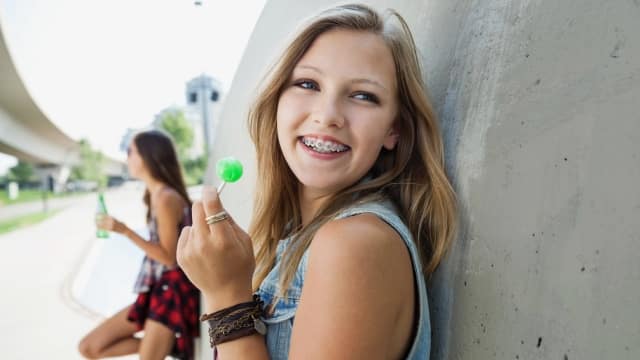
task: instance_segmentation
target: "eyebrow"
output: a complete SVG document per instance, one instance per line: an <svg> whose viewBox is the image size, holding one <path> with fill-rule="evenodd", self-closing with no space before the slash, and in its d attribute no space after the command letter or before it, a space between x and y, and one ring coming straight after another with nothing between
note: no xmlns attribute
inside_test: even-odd
<svg viewBox="0 0 640 360"><path fill-rule="evenodd" d="M388 91L388 89L383 85L379 82L375 80L366 78L356 78L351 80L351 83L365 83L380 87L381 88ZM319 68L309 65L297 65L294 69L298 68L303 69L307 69L316 72L320 74L324 74L323 73Z"/></svg>

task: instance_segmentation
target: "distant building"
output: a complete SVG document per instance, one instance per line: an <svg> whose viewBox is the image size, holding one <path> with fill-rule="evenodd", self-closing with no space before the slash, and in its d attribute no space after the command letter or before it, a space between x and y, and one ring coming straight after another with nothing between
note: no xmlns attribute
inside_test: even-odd
<svg viewBox="0 0 640 360"><path fill-rule="evenodd" d="M193 145L189 150L188 155L191 159L202 155L211 149L215 139L217 125L221 109L221 103L222 95L220 82L204 74L190 80L186 85L185 93L186 101L186 105L182 106L170 106L162 110L155 116L153 121L148 127L141 129L128 129L121 141L121 150L125 151L134 135L140 131L151 129L157 129L161 128L161 122L165 114L176 110L182 111L187 121L191 124L194 135Z"/></svg>
<svg viewBox="0 0 640 360"><path fill-rule="evenodd" d="M186 99L185 116L194 123L194 132L198 133L197 128L202 129L202 141L204 146L204 150L208 152L212 147L215 140L217 125L221 109L221 100L222 96L221 89L221 84L216 80L208 76L203 74L189 81L186 87Z"/></svg>

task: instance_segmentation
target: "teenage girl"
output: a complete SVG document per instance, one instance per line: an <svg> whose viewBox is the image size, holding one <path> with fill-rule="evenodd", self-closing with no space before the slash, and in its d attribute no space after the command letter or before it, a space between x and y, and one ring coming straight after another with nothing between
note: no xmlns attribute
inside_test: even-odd
<svg viewBox="0 0 640 360"><path fill-rule="evenodd" d="M144 239L119 220L105 215L97 219L97 227L124 235L146 253L134 287L138 296L134 304L126 307L105 321L89 333L79 344L79 352L89 360L138 353L141 359L164 359L168 354L180 359L194 359L194 337L198 335L199 292L176 263L176 254L178 237L183 227L191 224L191 202L187 193L174 147L169 137L162 132L153 130L137 134L128 148L127 164L130 175L143 181L146 187L144 201L147 207L146 218L151 239ZM144 335L140 338L133 335L144 329Z"/></svg>
<svg viewBox="0 0 640 360"><path fill-rule="evenodd" d="M455 195L444 171L443 146L436 118L427 96L415 46L407 24L394 10L380 14L364 5L343 5L321 12L298 33L277 63L249 114L250 132L256 148L259 174L252 221L248 234L226 213L214 189L208 189L193 207L193 226L184 228L178 246L178 260L188 276L203 293L205 317L212 328L211 338L221 359L429 359L431 333L425 280L437 268L452 240L455 226ZM247 328L234 330L235 323ZM255 293L265 305L251 297Z"/></svg>

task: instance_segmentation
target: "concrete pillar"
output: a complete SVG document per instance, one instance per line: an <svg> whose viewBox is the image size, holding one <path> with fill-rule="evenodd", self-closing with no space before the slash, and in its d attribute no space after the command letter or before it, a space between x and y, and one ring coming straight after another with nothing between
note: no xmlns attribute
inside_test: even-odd
<svg viewBox="0 0 640 360"><path fill-rule="evenodd" d="M460 232L452 251L430 283L434 359L640 359L640 187L640 114L636 107L640 96L640 0L584 1L520 0L409 0L405 1L364 1L379 7L392 6L405 16L412 29L423 59L427 83L442 124L448 170L458 193L460 209ZM247 176L224 192L223 201L239 222L246 226L250 222L251 190L255 176L253 151L243 120L256 84L299 20L335 2L331 1L300 2L289 0L269 0L253 34L225 102L219 129L220 135L211 155L212 163L231 149L247 166ZM203 358L211 356L204 345Z"/></svg>
<svg viewBox="0 0 640 360"><path fill-rule="evenodd" d="M46 165L36 165L35 169L38 176L41 180L43 185L43 189L57 193L64 191L64 186L70 174L71 170L70 165L55 165L50 164Z"/></svg>

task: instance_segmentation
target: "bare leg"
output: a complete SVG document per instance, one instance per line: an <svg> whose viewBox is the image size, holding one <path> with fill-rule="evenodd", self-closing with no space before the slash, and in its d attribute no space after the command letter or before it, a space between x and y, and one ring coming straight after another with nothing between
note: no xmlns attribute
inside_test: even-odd
<svg viewBox="0 0 640 360"><path fill-rule="evenodd" d="M89 359L96 359L113 356L119 356L137 353L140 345L140 340L132 336L138 331L135 324L127 320L127 315L131 307L128 306L106 320L84 337L79 344L78 348L80 353L85 357Z"/></svg>
<svg viewBox="0 0 640 360"><path fill-rule="evenodd" d="M174 332L163 324L153 320L149 319L145 321L144 330L144 336L139 347L140 359L143 360L160 360L165 359L166 356L169 355L173 347L175 340L175 336Z"/></svg>

